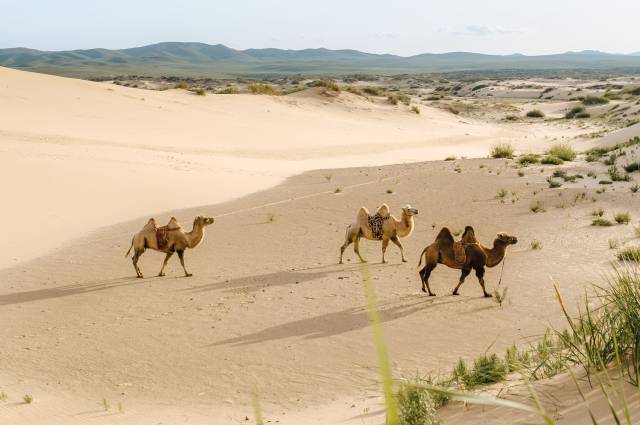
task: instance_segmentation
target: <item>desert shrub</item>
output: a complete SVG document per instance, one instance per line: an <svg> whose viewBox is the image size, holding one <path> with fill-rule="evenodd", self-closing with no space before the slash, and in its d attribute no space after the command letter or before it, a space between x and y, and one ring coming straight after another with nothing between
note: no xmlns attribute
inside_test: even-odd
<svg viewBox="0 0 640 425"><path fill-rule="evenodd" d="M445 157L445 161L454 161L458 158L456 156L452 155Z"/></svg>
<svg viewBox="0 0 640 425"><path fill-rule="evenodd" d="M617 258L621 261L629 261L640 262L640 247L628 247L623 249L617 253Z"/></svg>
<svg viewBox="0 0 640 425"><path fill-rule="evenodd" d="M393 94L388 94L387 98L388 102L394 105L396 105L400 102L408 106L410 104L411 100L409 96L402 94L395 94L391 93Z"/></svg>
<svg viewBox="0 0 640 425"><path fill-rule="evenodd" d="M544 212L546 211L545 206L543 202L539 200L535 200L533 201L532 201L529 207L529 210L534 213L539 213Z"/></svg>
<svg viewBox="0 0 640 425"><path fill-rule="evenodd" d="M190 89L190 87L191 87L189 83L182 81L177 83L176 83L174 87L176 89Z"/></svg>
<svg viewBox="0 0 640 425"><path fill-rule="evenodd" d="M548 176L547 181L549 185L549 188L558 188L562 186L562 183L557 181L550 177L549 178Z"/></svg>
<svg viewBox="0 0 640 425"><path fill-rule="evenodd" d="M367 94L369 95L376 96L380 96L384 94L384 92L382 89L375 87L367 87L362 90L362 91Z"/></svg>
<svg viewBox="0 0 640 425"><path fill-rule="evenodd" d="M429 391L420 384L403 383L396 396L398 406L400 425L440 425L441 421L436 410L434 403Z"/></svg>
<svg viewBox="0 0 640 425"><path fill-rule="evenodd" d="M595 155L591 153L587 153L585 156L585 161L588 162L596 162L599 160L599 156Z"/></svg>
<svg viewBox="0 0 640 425"><path fill-rule="evenodd" d="M585 111L586 112L580 112L575 115L575 118L579 119L583 119L591 117L589 113Z"/></svg>
<svg viewBox="0 0 640 425"><path fill-rule="evenodd" d="M603 163L610 166L615 165L618 155L615 153L611 153L608 157L604 159Z"/></svg>
<svg viewBox="0 0 640 425"><path fill-rule="evenodd" d="M548 155L544 157L539 161L543 164L550 165L561 165L565 162L562 159L556 156L552 155Z"/></svg>
<svg viewBox="0 0 640 425"><path fill-rule="evenodd" d="M497 144L491 147L491 157L496 158L506 158L511 159L513 156L514 150L512 145L507 143Z"/></svg>
<svg viewBox="0 0 640 425"><path fill-rule="evenodd" d="M609 103L609 99L605 98L606 97L592 96L586 96L582 101L583 104L588 106L591 105L600 105Z"/></svg>
<svg viewBox="0 0 640 425"><path fill-rule="evenodd" d="M576 106L574 107L569 111L565 114L565 118L569 119L574 118L577 114L582 113L586 111L586 109L584 106L580 105L581 106Z"/></svg>
<svg viewBox="0 0 640 425"><path fill-rule="evenodd" d="M278 90L269 84L259 83L255 83L248 86L249 89L252 94L267 95L279 95L280 93Z"/></svg>
<svg viewBox="0 0 640 425"><path fill-rule="evenodd" d="M608 168L608 173L612 181L628 181L630 180L630 176L626 173L624 174L614 165L612 165L612 166Z"/></svg>
<svg viewBox="0 0 640 425"><path fill-rule="evenodd" d="M516 115L510 114L505 116L505 120L510 121L518 121L520 118Z"/></svg>
<svg viewBox="0 0 640 425"><path fill-rule="evenodd" d="M458 109L451 105L448 105L446 109L450 112L455 115L457 115L461 112Z"/></svg>
<svg viewBox="0 0 640 425"><path fill-rule="evenodd" d="M635 183L631 186L630 187L630 191L633 193L637 193L639 191L640 187L640 185L636 183Z"/></svg>
<svg viewBox="0 0 640 425"><path fill-rule="evenodd" d="M475 91L488 87L488 85L486 84L481 84L474 86L471 90L471 91Z"/></svg>
<svg viewBox="0 0 640 425"><path fill-rule="evenodd" d="M614 217L615 221L619 224L629 224L631 220L631 215L627 212L622 212L614 215Z"/></svg>
<svg viewBox="0 0 640 425"><path fill-rule="evenodd" d="M573 161L577 155L569 143L558 143L553 145L548 149L547 153L548 155L557 157L565 161Z"/></svg>
<svg viewBox="0 0 640 425"><path fill-rule="evenodd" d="M603 213L605 212L603 208L594 208L591 213L592 216L595 217L601 217L605 214Z"/></svg>
<svg viewBox="0 0 640 425"><path fill-rule="evenodd" d="M205 89L203 88L198 88L193 92L197 95L202 96L206 96L207 93Z"/></svg>
<svg viewBox="0 0 640 425"><path fill-rule="evenodd" d="M534 250L538 250L542 249L542 242L537 239L533 239L530 244L531 249Z"/></svg>
<svg viewBox="0 0 640 425"><path fill-rule="evenodd" d="M412 105L414 106L411 106L410 110L416 114L420 114L421 111L420 110L418 106Z"/></svg>
<svg viewBox="0 0 640 425"><path fill-rule="evenodd" d="M28 394L27 394L23 396L23 401L27 404L31 404L33 402L33 398L32 395Z"/></svg>
<svg viewBox="0 0 640 425"><path fill-rule="evenodd" d="M227 87L217 92L217 94L239 94L239 90L237 88L233 87Z"/></svg>
<svg viewBox="0 0 640 425"><path fill-rule="evenodd" d="M518 158L518 163L522 165L526 165L539 163L540 161L540 155L536 154L529 153L529 154L520 155Z"/></svg>
<svg viewBox="0 0 640 425"><path fill-rule="evenodd" d="M507 367L505 363L497 354L494 353L490 355L483 355L477 358L474 362L474 366L469 375L470 387L474 387L480 385L490 384L502 381L507 376Z"/></svg>
<svg viewBox="0 0 640 425"><path fill-rule="evenodd" d="M639 171L640 169L640 163L639 161L635 161L630 163L625 166L624 167L625 171L629 173L632 172Z"/></svg>
<svg viewBox="0 0 640 425"><path fill-rule="evenodd" d="M606 227L614 225L613 224L610 220L600 217L593 219L591 225L594 226L602 226Z"/></svg>
<svg viewBox="0 0 640 425"><path fill-rule="evenodd" d="M340 88L336 81L328 79L325 79L321 80L313 81L312 86L317 87L323 87L336 92L340 92Z"/></svg>
<svg viewBox="0 0 640 425"><path fill-rule="evenodd" d="M526 113L526 116L530 118L544 118L545 116L544 112L540 110L536 109L532 110L531 110Z"/></svg>

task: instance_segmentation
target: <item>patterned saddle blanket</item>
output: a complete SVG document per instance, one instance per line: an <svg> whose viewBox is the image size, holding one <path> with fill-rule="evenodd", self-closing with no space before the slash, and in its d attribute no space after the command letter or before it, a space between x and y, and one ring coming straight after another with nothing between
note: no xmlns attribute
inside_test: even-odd
<svg viewBox="0 0 640 425"><path fill-rule="evenodd" d="M377 213L373 215L368 215L367 222L368 220L368 227L371 229L374 239L381 240L383 236L383 227L384 221L388 220L390 216L383 216Z"/></svg>
<svg viewBox="0 0 640 425"><path fill-rule="evenodd" d="M456 241L453 245L453 250L455 262L459 264L465 264L466 260L466 248L467 244L463 241Z"/></svg>
<svg viewBox="0 0 640 425"><path fill-rule="evenodd" d="M168 232L172 230L178 230L176 229L171 229L167 226L161 226L163 227L158 227L156 230L156 237L158 249L163 250L167 247L168 243Z"/></svg>

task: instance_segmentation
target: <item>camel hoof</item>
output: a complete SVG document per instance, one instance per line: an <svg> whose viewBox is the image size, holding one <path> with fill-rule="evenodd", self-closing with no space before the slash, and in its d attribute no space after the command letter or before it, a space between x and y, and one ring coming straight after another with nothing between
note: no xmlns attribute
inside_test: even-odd
<svg viewBox="0 0 640 425"><path fill-rule="evenodd" d="M424 288L421 288L422 292L426 292L425 293L428 291Z"/></svg>
<svg viewBox="0 0 640 425"><path fill-rule="evenodd" d="M452 295L457 296L459 295L457 291L454 291L452 294Z"/></svg>
<svg viewBox="0 0 640 425"><path fill-rule="evenodd" d="M158 277L162 277L166 276L165 273L160 273L159 272Z"/></svg>
<svg viewBox="0 0 640 425"><path fill-rule="evenodd" d="M436 294L434 293L429 293L429 296L436 296Z"/></svg>
<svg viewBox="0 0 640 425"><path fill-rule="evenodd" d="M143 275L137 275L139 276L135 276L138 278L143 278Z"/></svg>
<svg viewBox="0 0 640 425"><path fill-rule="evenodd" d="M402 262L406 262L405 263L409 261L403 258L402 261Z"/></svg>
<svg viewBox="0 0 640 425"><path fill-rule="evenodd" d="M363 263L367 263L367 260L365 260L361 259L360 262Z"/></svg>
<svg viewBox="0 0 640 425"><path fill-rule="evenodd" d="M191 277L194 276L190 273L187 273L186 272L185 277Z"/></svg>
<svg viewBox="0 0 640 425"><path fill-rule="evenodd" d="M486 298L490 298L493 296L490 294L485 293L484 296Z"/></svg>
<svg viewBox="0 0 640 425"><path fill-rule="evenodd" d="M339 264L343 264L343 261L341 260L340 259Z"/></svg>

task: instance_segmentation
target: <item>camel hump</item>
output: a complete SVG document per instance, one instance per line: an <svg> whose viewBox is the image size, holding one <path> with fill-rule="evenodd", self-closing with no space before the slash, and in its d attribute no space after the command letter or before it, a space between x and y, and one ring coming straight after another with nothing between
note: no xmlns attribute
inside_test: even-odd
<svg viewBox="0 0 640 425"><path fill-rule="evenodd" d="M181 226L178 223L176 218L175 217L171 217L171 218L165 227L168 230L175 230L180 229Z"/></svg>
<svg viewBox="0 0 640 425"><path fill-rule="evenodd" d="M463 234L461 238L461 242L465 244L473 244L478 243L478 242L475 236L475 232L472 226L466 226Z"/></svg>
<svg viewBox="0 0 640 425"><path fill-rule="evenodd" d="M439 233L438 234L435 241L440 245L444 244L449 245L453 245L454 241L454 240L453 236L451 232L447 227L443 227Z"/></svg>
<svg viewBox="0 0 640 425"><path fill-rule="evenodd" d="M158 227L157 224L156 220L154 218L150 218L146 224L145 224L144 228L148 228L155 229Z"/></svg>
<svg viewBox="0 0 640 425"><path fill-rule="evenodd" d="M357 216L357 222L363 224L367 223L368 218L370 214L367 208L363 206L359 210Z"/></svg>
<svg viewBox="0 0 640 425"><path fill-rule="evenodd" d="M390 216L390 212L389 208L387 204L383 204L377 209L376 214L382 217L388 217Z"/></svg>

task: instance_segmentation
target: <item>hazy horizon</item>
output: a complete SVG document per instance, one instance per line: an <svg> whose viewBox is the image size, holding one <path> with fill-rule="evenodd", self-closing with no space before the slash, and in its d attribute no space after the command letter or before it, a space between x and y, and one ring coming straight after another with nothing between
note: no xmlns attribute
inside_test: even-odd
<svg viewBox="0 0 640 425"><path fill-rule="evenodd" d="M350 49L373 53L388 53L403 56L461 51L505 55L517 53L535 55L591 50L626 54L640 51L640 30L634 21L640 12L640 4L622 0L610 0L607 8L595 7L573 0L562 2L539 0L535 8L525 9L515 2L495 0L488 4L480 4L469 0L446 4L428 4L413 0L398 1L392 6L380 1L355 0L347 3L329 0L320 8L301 7L298 3L288 0L266 2L253 0L234 4L215 4L204 0L152 2L145 0L133 4L120 0L104 4L85 3L78 0L62 0L54 4L42 0L20 3L0 0L0 4L8 18L0 29L0 48L24 47L52 51L99 48L118 49L141 46L169 41L220 44L239 50L250 48L274 48L298 50L307 48Z"/></svg>

